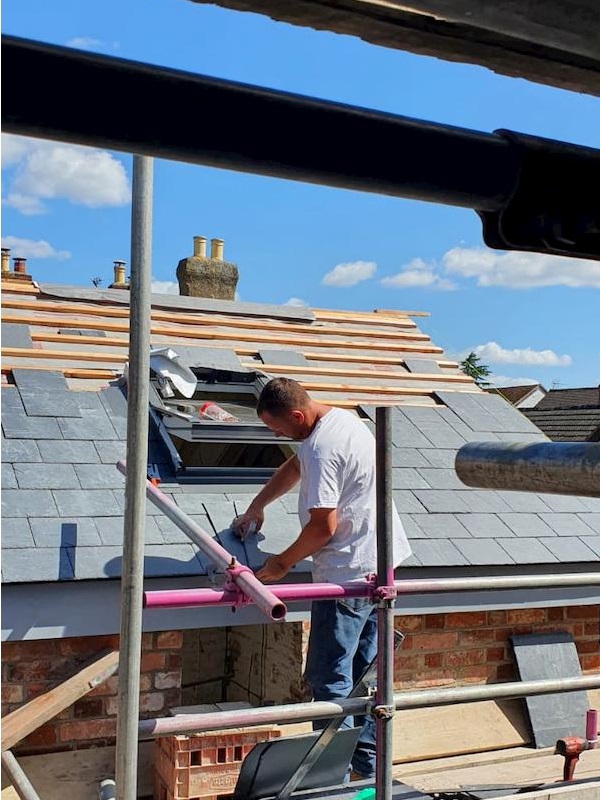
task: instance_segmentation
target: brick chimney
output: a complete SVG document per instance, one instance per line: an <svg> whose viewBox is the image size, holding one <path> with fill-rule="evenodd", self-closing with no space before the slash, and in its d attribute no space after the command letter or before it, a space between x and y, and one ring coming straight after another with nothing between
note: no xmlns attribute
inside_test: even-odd
<svg viewBox="0 0 600 800"><path fill-rule="evenodd" d="M122 260L114 260L114 279L113 283L109 285L109 288L114 289L124 289L128 290L131 286L126 281L125 270L126 262Z"/></svg>
<svg viewBox="0 0 600 800"><path fill-rule="evenodd" d="M10 248L1 248L1 273L10 273Z"/></svg>
<svg viewBox="0 0 600 800"><path fill-rule="evenodd" d="M236 264L223 260L224 248L224 243L222 239L211 239L211 252L210 257L206 257L206 237L196 236L193 239L194 244L192 256L180 260L176 271L181 296L202 297L215 299L234 300L239 274Z"/></svg>

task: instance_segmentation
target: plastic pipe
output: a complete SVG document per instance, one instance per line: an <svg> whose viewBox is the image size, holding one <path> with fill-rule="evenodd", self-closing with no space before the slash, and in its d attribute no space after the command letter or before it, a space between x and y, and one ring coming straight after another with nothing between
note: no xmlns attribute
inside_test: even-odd
<svg viewBox="0 0 600 800"><path fill-rule="evenodd" d="M159 509L191 539L203 553L225 571L236 565L235 558L189 517L168 497L146 479L146 497ZM270 619L279 621L284 619L287 612L285 605L277 597L271 589L262 584L248 568L243 568L239 573L232 572L232 578L243 593L257 605ZM124 474L128 473L125 461L119 461L116 467Z"/></svg>
<svg viewBox="0 0 600 800"><path fill-rule="evenodd" d="M586 719L586 739L591 749L595 749L598 739L598 711L594 709L587 710Z"/></svg>

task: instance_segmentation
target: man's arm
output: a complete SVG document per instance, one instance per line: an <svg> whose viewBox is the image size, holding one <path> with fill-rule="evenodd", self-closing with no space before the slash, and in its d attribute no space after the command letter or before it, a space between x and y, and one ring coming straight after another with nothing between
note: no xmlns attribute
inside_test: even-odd
<svg viewBox="0 0 600 800"><path fill-rule="evenodd" d="M235 533L243 539L249 531L250 527L254 522L255 530L259 530L264 521L264 509L267 505L291 490L300 480L300 468L297 456L293 455L285 462L277 470L254 499L244 514L240 515L233 521L232 526Z"/></svg>
<svg viewBox="0 0 600 800"><path fill-rule="evenodd" d="M310 510L310 519L294 543L280 554L269 557L261 569L256 574L259 579L264 582L276 581L284 577L294 564L303 559L313 555L320 550L329 542L337 527L337 512L335 508L316 508Z"/></svg>

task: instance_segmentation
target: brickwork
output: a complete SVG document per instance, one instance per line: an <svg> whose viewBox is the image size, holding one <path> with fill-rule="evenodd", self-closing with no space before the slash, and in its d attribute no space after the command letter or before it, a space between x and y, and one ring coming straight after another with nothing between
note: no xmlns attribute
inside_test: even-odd
<svg viewBox="0 0 600 800"><path fill-rule="evenodd" d="M70 677L103 652L118 647L118 635L15 642L5 642L2 646L2 715L7 714ZM76 749L83 747L113 744L116 728L118 678L116 674L26 738L14 751L21 754ZM164 715L169 707L181 704L181 648L183 640L182 631L143 634L142 670L140 678L140 713L142 717Z"/></svg>
<svg viewBox="0 0 600 800"><path fill-rule="evenodd" d="M576 606L572 607L489 611L407 616L395 617L396 627L405 633L406 639L396 656L395 673L397 689L422 688L508 681L517 679L509 639L511 634L537 633L547 631L563 631L573 634L583 672L594 672L600 668L599 620L600 610L599 606Z"/></svg>

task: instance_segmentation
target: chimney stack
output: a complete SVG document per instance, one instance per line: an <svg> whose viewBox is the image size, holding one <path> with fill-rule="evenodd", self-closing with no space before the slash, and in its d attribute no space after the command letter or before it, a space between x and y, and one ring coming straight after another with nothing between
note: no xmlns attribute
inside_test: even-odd
<svg viewBox="0 0 600 800"><path fill-rule="evenodd" d="M211 239L211 246L210 257L206 257L206 238L202 236L193 236L193 256L180 260L177 269L177 276L181 295L186 296L228 300L234 300L236 287L239 277L238 267L233 263L223 260L224 248L224 241L220 239Z"/></svg>
<svg viewBox="0 0 600 800"><path fill-rule="evenodd" d="M2 273L10 273L10 248L1 248L1 269Z"/></svg>
<svg viewBox="0 0 600 800"><path fill-rule="evenodd" d="M27 270L26 269L26 263L27 259L23 257L14 257L13 262L14 260L14 267L13 272L19 274L26 274Z"/></svg>
<svg viewBox="0 0 600 800"><path fill-rule="evenodd" d="M125 272L126 262L123 260L114 260L114 282L108 288L125 289L129 289L129 285L126 281Z"/></svg>

